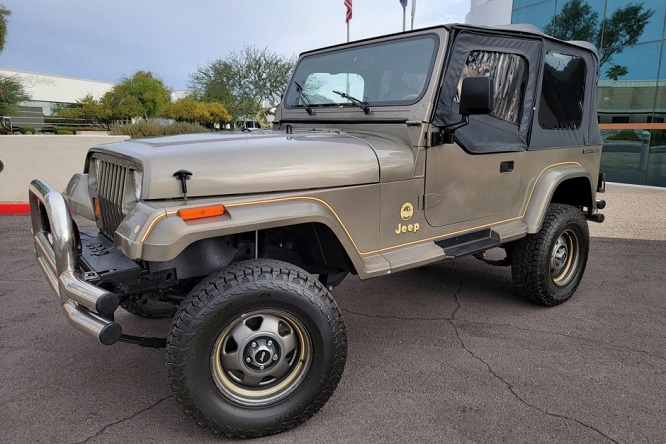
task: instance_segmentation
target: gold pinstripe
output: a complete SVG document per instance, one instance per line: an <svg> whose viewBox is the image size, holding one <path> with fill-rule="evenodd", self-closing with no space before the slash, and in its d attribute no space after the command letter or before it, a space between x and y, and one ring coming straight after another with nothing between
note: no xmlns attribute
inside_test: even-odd
<svg viewBox="0 0 666 444"><path fill-rule="evenodd" d="M521 219L525 216L535 189L541 177L548 169L559 166L568 165L572 165L583 166L577 162L563 162L554 164L548 166L541 171L534 183L531 190L526 204L521 215L511 218L458 231L436 236L416 240L370 251L365 252L361 252L344 223L336 211L325 201L319 198L307 196L300 196L270 199L264 200L239 203L225 205L225 208L231 208L297 200L308 200L318 202L328 208L338 221L359 255L363 256L377 253L429 241L473 231ZM165 217L177 214L177 210L173 210L158 215L151 221L140 241L142 244L146 239L152 230L157 222Z"/></svg>

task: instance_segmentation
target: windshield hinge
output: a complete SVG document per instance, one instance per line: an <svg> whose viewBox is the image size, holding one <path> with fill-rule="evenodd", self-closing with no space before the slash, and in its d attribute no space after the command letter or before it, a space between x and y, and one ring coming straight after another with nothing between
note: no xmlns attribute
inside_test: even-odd
<svg viewBox="0 0 666 444"><path fill-rule="evenodd" d="M430 147L433 147L448 143L453 143L453 134L447 131L439 130L441 131L433 132L431 134Z"/></svg>
<svg viewBox="0 0 666 444"><path fill-rule="evenodd" d="M430 193L423 195L419 196L418 201L418 209L429 209L437 206L443 203L443 195L436 193Z"/></svg>

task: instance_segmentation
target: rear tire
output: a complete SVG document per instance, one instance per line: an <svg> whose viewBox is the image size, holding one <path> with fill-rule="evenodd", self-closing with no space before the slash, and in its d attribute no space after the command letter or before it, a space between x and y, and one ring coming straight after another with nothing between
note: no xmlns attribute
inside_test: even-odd
<svg viewBox="0 0 666 444"><path fill-rule="evenodd" d="M571 298L578 286L585 270L589 248L589 234L587 222L581 211L572 206L560 204L550 204L539 233L528 235L513 246L512 255L512 276L514 285L518 293L525 298L540 305L553 306L560 304Z"/></svg>
<svg viewBox="0 0 666 444"><path fill-rule="evenodd" d="M167 344L166 357L168 380L177 401L187 415L201 426L215 433L237 438L258 437L282 432L304 422L318 411L334 392L342 375L346 359L347 339L342 314L329 293L315 278L299 268L280 261L259 259L239 262L211 275L194 288L181 305L172 325Z"/></svg>

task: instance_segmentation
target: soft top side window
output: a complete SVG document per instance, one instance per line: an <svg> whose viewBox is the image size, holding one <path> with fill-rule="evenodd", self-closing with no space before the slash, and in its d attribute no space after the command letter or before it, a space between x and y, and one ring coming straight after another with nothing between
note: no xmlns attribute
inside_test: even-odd
<svg viewBox="0 0 666 444"><path fill-rule="evenodd" d="M524 87L528 71L527 61L521 56L514 54L491 51L475 50L469 52L459 80L456 93L453 100L459 103L459 99L463 80L467 77L473 77L483 76L492 78L494 90L493 107L491 115L508 122L518 125L522 114Z"/></svg>
<svg viewBox="0 0 666 444"><path fill-rule="evenodd" d="M575 130L580 128L583 116L586 73L587 69L584 59L580 57L549 50L546 54L538 117L539 125L545 129Z"/></svg>

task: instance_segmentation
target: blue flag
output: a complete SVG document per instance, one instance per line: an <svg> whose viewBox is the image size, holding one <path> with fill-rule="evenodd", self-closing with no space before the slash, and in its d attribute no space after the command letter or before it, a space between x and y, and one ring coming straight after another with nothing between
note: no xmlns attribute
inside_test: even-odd
<svg viewBox="0 0 666 444"><path fill-rule="evenodd" d="M403 9L405 9L407 5L408 1L409 0L399 0L401 5L402 5Z"/></svg>

